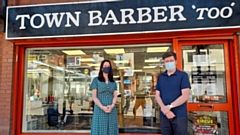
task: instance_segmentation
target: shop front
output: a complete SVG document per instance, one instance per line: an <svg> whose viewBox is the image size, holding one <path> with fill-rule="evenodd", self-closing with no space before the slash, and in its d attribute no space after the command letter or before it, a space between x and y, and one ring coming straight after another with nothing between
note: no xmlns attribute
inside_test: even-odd
<svg viewBox="0 0 240 135"><path fill-rule="evenodd" d="M93 108L92 96L89 87L94 77L98 76L99 67L102 60L107 59L111 61L118 92L117 109L119 130L121 134L137 133L142 134L161 134L159 108L155 100L155 88L158 75L166 71L161 57L165 52L174 51L177 55L177 67L188 73L191 84L190 96L188 101L189 121L188 132L192 135L213 135L217 134L226 135L240 134L239 127L239 82L237 78L239 74L238 39L237 31L240 32L239 0L228 2L220 2L213 0L209 3L184 1L178 2L158 0L139 0L137 1L117 1L64 3L41 5L17 6L8 7L7 12L6 39L14 43L16 60L14 70L14 97L12 117L12 133L17 135L56 134L78 134L89 135L91 127Z"/></svg>

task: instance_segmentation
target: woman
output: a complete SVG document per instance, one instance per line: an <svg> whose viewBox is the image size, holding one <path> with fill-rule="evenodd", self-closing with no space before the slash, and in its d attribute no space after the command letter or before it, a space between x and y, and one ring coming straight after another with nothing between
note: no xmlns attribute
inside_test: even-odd
<svg viewBox="0 0 240 135"><path fill-rule="evenodd" d="M119 134L118 129L118 122L117 113L115 105L117 100L117 87L116 83L113 79L112 67L110 61L108 60L103 60L101 63L99 72L98 77L94 78L89 89L92 90L92 98L95 104L94 107L93 117L92 122L91 131L91 135L117 135Z"/></svg>

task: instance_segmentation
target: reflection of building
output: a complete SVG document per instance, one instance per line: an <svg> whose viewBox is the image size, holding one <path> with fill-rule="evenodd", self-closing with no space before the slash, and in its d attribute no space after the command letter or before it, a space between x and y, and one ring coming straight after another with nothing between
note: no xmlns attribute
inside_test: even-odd
<svg viewBox="0 0 240 135"><path fill-rule="evenodd" d="M177 66L187 72L192 83L192 103L188 104L189 113L200 115L214 115L221 126L218 131L225 135L240 134L238 127L240 127L239 122L239 78L239 54L238 36L239 26L239 1L231 2L212 1L212 7L228 7L230 4L233 11L232 17L218 18L214 19L213 14L204 12L202 21L191 15L199 15L199 12L194 12L188 5L195 5L199 10L199 7L208 7L210 12L214 10L205 2L181 1L181 5L177 5L171 1L159 1L160 5L153 1L141 0L137 1L116 1L110 2L104 1L97 4L93 2L60 4L52 5L23 6L19 5L47 4L40 1L8 1L8 5L20 6L9 8L6 19L1 18L0 25L6 25L7 32L1 31L0 54L0 86L2 111L1 120L6 122L0 124L0 133L7 134L20 135L38 133L44 134L49 132L63 134L71 133L76 134L89 132L91 123L92 109L91 94L88 90L91 79L97 75L99 70L99 63L104 59L110 59L113 66L114 75L118 85L119 96L118 101L120 108L124 89L123 80L127 78L131 81L132 98L136 90L142 83L142 89L149 92L142 101L151 102L147 96L153 97L156 81L156 76L160 73L165 71L161 57L164 52L175 51L178 57ZM61 130L49 129L46 124L47 108L51 107L53 101L57 101L61 115L64 113L69 114L68 110L71 102L74 114L66 118L66 124ZM136 120L132 120L134 106L137 100L131 98L127 116L119 112L122 123L119 131L125 131L125 128L134 128L133 132L138 132L137 128L143 127L142 110L138 108ZM94 21L95 8L101 12L102 22L97 25L97 15ZM161 128L157 125L153 128L144 127L145 132L159 132ZM207 74L209 66L216 71L216 79ZM205 82L209 82L216 87L205 92ZM37 88L40 99L33 98L34 93ZM73 101L68 103L67 98L70 93ZM197 76L192 74L195 70L202 75ZM59 1L48 0L49 3L58 3ZM119 75L124 71L125 77ZM184 12L179 12L183 9L179 7L184 7ZM222 8L221 13L228 8ZM205 95L208 100L202 100ZM11 126L4 124L12 122ZM213 19L206 18L211 15ZM211 83L216 80L216 85ZM62 21L56 21L62 17ZM78 8L80 12L74 11ZM72 75L69 79L68 73ZM87 18L92 15L92 19ZM138 76L137 80L133 76Z"/></svg>

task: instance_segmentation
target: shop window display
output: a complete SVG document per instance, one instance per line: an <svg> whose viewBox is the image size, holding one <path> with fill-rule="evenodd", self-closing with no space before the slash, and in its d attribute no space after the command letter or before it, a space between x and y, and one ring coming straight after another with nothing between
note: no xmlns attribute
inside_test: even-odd
<svg viewBox="0 0 240 135"><path fill-rule="evenodd" d="M159 108L154 98L155 86L157 81L157 77L160 73L165 71L161 57L166 51L171 51L171 44L151 44L134 47L134 45L130 47L102 47L86 48L82 47L74 48L64 48L26 49L26 70L24 90L24 99L23 126L22 128L23 132L41 132L52 130L55 132L61 132L61 130L67 130L75 132L90 132L94 104L91 98L91 92L89 89L91 82L98 74L101 61L105 59L110 60L113 67L114 77L118 87L118 98L116 106L118 114L119 128L123 129L128 128L160 129L159 122Z"/></svg>

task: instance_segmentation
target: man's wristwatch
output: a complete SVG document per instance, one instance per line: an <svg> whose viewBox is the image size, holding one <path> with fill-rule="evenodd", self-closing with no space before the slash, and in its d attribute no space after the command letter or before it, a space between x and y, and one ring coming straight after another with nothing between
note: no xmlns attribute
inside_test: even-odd
<svg viewBox="0 0 240 135"><path fill-rule="evenodd" d="M173 107L173 105L171 104L169 106L171 110Z"/></svg>

